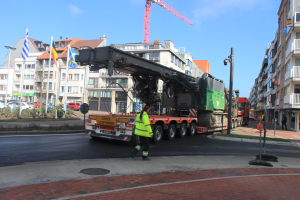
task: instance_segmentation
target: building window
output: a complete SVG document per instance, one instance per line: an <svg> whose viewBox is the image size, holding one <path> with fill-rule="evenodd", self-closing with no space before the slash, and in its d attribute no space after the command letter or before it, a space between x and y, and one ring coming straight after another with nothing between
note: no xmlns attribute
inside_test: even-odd
<svg viewBox="0 0 300 200"><path fill-rule="evenodd" d="M82 73L81 76L81 80L85 79L84 78Z"/></svg>
<svg viewBox="0 0 300 200"><path fill-rule="evenodd" d="M175 58L175 65L178 66L178 58Z"/></svg>
<svg viewBox="0 0 300 200"><path fill-rule="evenodd" d="M72 80L73 74L69 74L69 80Z"/></svg>
<svg viewBox="0 0 300 200"><path fill-rule="evenodd" d="M84 92L83 91L83 87L80 87L80 93Z"/></svg>
<svg viewBox="0 0 300 200"><path fill-rule="evenodd" d="M112 92L110 91L101 91L101 97L111 98L112 96Z"/></svg>
<svg viewBox="0 0 300 200"><path fill-rule="evenodd" d="M62 80L66 80L65 79L66 74L64 73L62 73Z"/></svg>
<svg viewBox="0 0 300 200"><path fill-rule="evenodd" d="M99 97L99 91L94 91L92 90L88 92L88 96L91 97Z"/></svg>
<svg viewBox="0 0 300 200"><path fill-rule="evenodd" d="M64 86L61 86L61 92L64 92Z"/></svg>
<svg viewBox="0 0 300 200"><path fill-rule="evenodd" d="M72 87L70 86L68 86L68 92L71 93L72 91Z"/></svg>
<svg viewBox="0 0 300 200"><path fill-rule="evenodd" d="M20 70L21 70L22 66L21 64L17 64L17 69Z"/></svg>
<svg viewBox="0 0 300 200"><path fill-rule="evenodd" d="M88 84L90 85L94 85L95 81L95 79L93 78L89 78L89 80Z"/></svg>
<svg viewBox="0 0 300 200"><path fill-rule="evenodd" d="M65 42L61 42L60 45L60 47L64 48L65 46Z"/></svg>
<svg viewBox="0 0 300 200"><path fill-rule="evenodd" d="M171 54L171 62L174 63L174 56L175 55Z"/></svg>
<svg viewBox="0 0 300 200"><path fill-rule="evenodd" d="M284 96L290 95L289 94L289 92L290 86L288 86L284 88Z"/></svg>
<svg viewBox="0 0 300 200"><path fill-rule="evenodd" d="M149 60L155 62L160 62L160 53L158 52L150 52L149 55Z"/></svg>
<svg viewBox="0 0 300 200"><path fill-rule="evenodd" d="M79 74L74 74L74 80L79 80Z"/></svg>

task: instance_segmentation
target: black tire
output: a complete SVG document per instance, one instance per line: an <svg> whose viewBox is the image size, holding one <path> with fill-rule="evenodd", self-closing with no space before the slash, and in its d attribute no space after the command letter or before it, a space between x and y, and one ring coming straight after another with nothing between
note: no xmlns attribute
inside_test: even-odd
<svg viewBox="0 0 300 200"><path fill-rule="evenodd" d="M190 127L188 129L187 134L188 136L192 136L195 135L196 131L196 124L195 123L191 123Z"/></svg>
<svg viewBox="0 0 300 200"><path fill-rule="evenodd" d="M173 140L175 138L176 134L176 128L174 124L169 124L169 125L166 136L168 140Z"/></svg>
<svg viewBox="0 0 300 200"><path fill-rule="evenodd" d="M183 122L180 126L180 128L178 130L178 137L181 138L185 137L187 133L187 125L184 123Z"/></svg>
<svg viewBox="0 0 300 200"><path fill-rule="evenodd" d="M159 125L155 125L153 133L153 139L154 143L158 143L162 140L163 134L163 130L161 126Z"/></svg>
<svg viewBox="0 0 300 200"><path fill-rule="evenodd" d="M74 111L74 108L71 108L72 111Z"/></svg>

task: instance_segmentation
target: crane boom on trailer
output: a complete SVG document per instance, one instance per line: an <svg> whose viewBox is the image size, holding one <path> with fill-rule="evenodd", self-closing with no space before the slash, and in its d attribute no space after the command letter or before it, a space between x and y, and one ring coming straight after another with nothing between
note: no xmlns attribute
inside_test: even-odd
<svg viewBox="0 0 300 200"><path fill-rule="evenodd" d="M180 138L188 134L192 135L196 132L201 133L211 131L222 130L222 123L227 124L228 117L227 115L228 101L227 93L224 82L206 73L199 77L193 77L163 65L148 60L133 54L118 49L113 47L103 47L83 49L79 50L79 55L75 57L77 62L81 65L90 65L90 71L97 71L103 68L108 70L108 75L112 75L115 70L129 74L133 77L134 83L133 89L135 93L140 94L141 100L145 103L151 106L159 102L163 102L163 107L173 109L168 114L162 115L149 115L154 134L154 141L157 142L161 141L164 130L168 139L174 139L174 130L178 132ZM93 137L104 137L113 139L130 141L135 137L133 133L135 116L131 115L118 115L110 114L108 115L90 115L86 123L86 133ZM163 100L158 93L158 80L164 81L163 88ZM234 115L233 122L233 128L236 127L238 120L237 115ZM233 99L233 105L236 107L238 97Z"/></svg>

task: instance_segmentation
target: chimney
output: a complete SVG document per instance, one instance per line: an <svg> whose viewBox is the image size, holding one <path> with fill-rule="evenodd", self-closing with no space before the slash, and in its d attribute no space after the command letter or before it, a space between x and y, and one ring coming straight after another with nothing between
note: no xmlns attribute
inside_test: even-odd
<svg viewBox="0 0 300 200"><path fill-rule="evenodd" d="M60 36L60 39L62 39L62 36Z"/></svg>
<svg viewBox="0 0 300 200"><path fill-rule="evenodd" d="M103 36L99 39L102 39L103 40L99 46L99 47L102 46L107 46L107 39L105 34L103 34Z"/></svg>

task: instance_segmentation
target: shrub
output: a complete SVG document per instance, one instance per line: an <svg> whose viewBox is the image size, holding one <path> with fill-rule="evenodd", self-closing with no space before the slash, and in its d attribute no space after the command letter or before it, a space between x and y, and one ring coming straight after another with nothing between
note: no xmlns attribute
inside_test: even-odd
<svg viewBox="0 0 300 200"><path fill-rule="evenodd" d="M14 109L13 109L11 113L12 113L12 117L16 117L19 118L19 113L20 107L19 106L17 107Z"/></svg>
<svg viewBox="0 0 300 200"><path fill-rule="evenodd" d="M63 109L58 109L57 112L57 116L58 118L62 118L64 116L65 112Z"/></svg>
<svg viewBox="0 0 300 200"><path fill-rule="evenodd" d="M7 107L2 108L0 112L1 112L1 115L4 115L6 117L10 117L12 115L11 110L11 108L7 106Z"/></svg>
<svg viewBox="0 0 300 200"><path fill-rule="evenodd" d="M39 117L44 116L45 118L46 115L45 110L45 106L41 106L38 110L38 113Z"/></svg>
<svg viewBox="0 0 300 200"><path fill-rule="evenodd" d="M71 116L73 113L74 112L70 109L68 109L66 114L66 118L71 118Z"/></svg>
<svg viewBox="0 0 300 200"><path fill-rule="evenodd" d="M56 114L56 108L51 108L48 110L50 114L50 116L54 118Z"/></svg>
<svg viewBox="0 0 300 200"><path fill-rule="evenodd" d="M31 116L30 111L30 109L23 109L22 111L22 115L25 117L30 117Z"/></svg>
<svg viewBox="0 0 300 200"><path fill-rule="evenodd" d="M34 108L30 110L30 115L34 120L38 115L38 109Z"/></svg>

